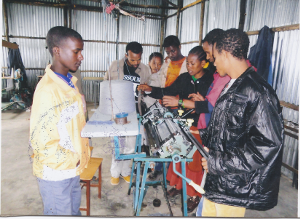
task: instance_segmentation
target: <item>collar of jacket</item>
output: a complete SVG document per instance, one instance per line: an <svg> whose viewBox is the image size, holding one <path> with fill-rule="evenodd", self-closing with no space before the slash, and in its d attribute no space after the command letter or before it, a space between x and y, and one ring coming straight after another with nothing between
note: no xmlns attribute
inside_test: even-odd
<svg viewBox="0 0 300 219"><path fill-rule="evenodd" d="M199 78L194 81L193 80L192 76L190 75L191 79L195 84L196 82L196 81L200 80L206 82L204 81L209 81L212 77L213 79L213 76L211 72L207 71L206 71L204 75L200 78ZM188 71L187 73L189 74Z"/></svg>
<svg viewBox="0 0 300 219"><path fill-rule="evenodd" d="M72 88L65 82L60 78L52 71L50 67L51 67L51 64L50 64L46 67L45 71L46 73L45 75L49 77L53 82L54 80L54 83L58 84L58 86L66 92L68 92L72 90L74 88ZM77 81L77 78L73 76L71 80L73 83L75 87L76 90L76 85L75 85Z"/></svg>
<svg viewBox="0 0 300 219"><path fill-rule="evenodd" d="M222 100L226 94L229 94L230 94L236 91L237 88L244 79L250 74L256 71L254 69L253 67L248 67L250 68L247 68L245 72L240 75L241 76L237 78L233 84L224 95L222 95L219 99L218 97L217 103L221 98ZM222 93L224 89L225 88L223 88ZM228 97L229 96L225 97L228 98Z"/></svg>
<svg viewBox="0 0 300 219"><path fill-rule="evenodd" d="M255 71L253 67L248 67L245 72L240 75L236 80L234 84L231 86L227 92L230 90L234 90L232 89L236 90L235 89L247 76L253 72L255 72Z"/></svg>

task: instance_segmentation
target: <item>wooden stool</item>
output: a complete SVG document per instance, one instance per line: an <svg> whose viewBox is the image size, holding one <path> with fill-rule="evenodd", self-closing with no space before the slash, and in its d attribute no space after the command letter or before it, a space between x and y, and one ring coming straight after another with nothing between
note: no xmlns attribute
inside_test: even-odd
<svg viewBox="0 0 300 219"><path fill-rule="evenodd" d="M83 183L82 187L85 186L86 186L86 207L84 208L80 208L80 210L85 211L87 212L87 216L90 216L90 187L98 187L98 198L101 198L101 179L102 181L101 172L101 166L103 159L104 158L93 158L91 157L88 164L87 168L80 174L80 178L82 185ZM98 179L98 183L94 184L91 183L91 181L97 170L98 168L99 174Z"/></svg>

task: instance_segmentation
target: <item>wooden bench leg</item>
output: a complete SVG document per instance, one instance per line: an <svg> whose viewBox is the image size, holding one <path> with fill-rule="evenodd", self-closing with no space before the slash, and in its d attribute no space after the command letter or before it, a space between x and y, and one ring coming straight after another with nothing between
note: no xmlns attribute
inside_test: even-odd
<svg viewBox="0 0 300 219"><path fill-rule="evenodd" d="M99 167L98 183L98 198L101 198L101 185L102 179L101 170L102 162Z"/></svg>
<svg viewBox="0 0 300 219"><path fill-rule="evenodd" d="M87 181L86 182L86 196L87 210L87 216L90 216L90 180L89 180Z"/></svg>

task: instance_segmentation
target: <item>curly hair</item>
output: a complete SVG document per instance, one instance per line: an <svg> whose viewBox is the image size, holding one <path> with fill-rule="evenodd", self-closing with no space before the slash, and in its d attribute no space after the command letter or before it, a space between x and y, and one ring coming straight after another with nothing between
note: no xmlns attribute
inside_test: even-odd
<svg viewBox="0 0 300 219"><path fill-rule="evenodd" d="M61 42L67 39L68 38L73 38L71 37L78 39L83 40L81 35L76 31L70 28L69 28L62 26L54 26L56 27L52 27L48 32L46 37L46 41L48 49L52 57L53 55L53 47L59 47L61 46Z"/></svg>
<svg viewBox="0 0 300 219"><path fill-rule="evenodd" d="M213 45L217 37L221 35L224 31L225 30L217 28L212 30L208 33L207 33L205 37L202 41L202 43L206 42L210 45Z"/></svg>
<svg viewBox="0 0 300 219"><path fill-rule="evenodd" d="M178 37L174 35L170 35L168 36L164 39L164 41L162 47L165 47L163 48L167 47L174 46L178 48L179 48L180 44L181 45L180 41Z"/></svg>
<svg viewBox="0 0 300 219"><path fill-rule="evenodd" d="M134 41L129 43L128 43L126 47L126 53L128 56L128 52L129 50L136 54L142 53L143 51L142 45L139 43Z"/></svg>
<svg viewBox="0 0 300 219"><path fill-rule="evenodd" d="M189 51L188 55L193 54L198 56L198 60L201 61L206 60L206 55L205 51L204 51L202 46L197 46L193 48Z"/></svg>
<svg viewBox="0 0 300 219"><path fill-rule="evenodd" d="M247 59L247 55L249 47L249 39L247 34L241 30L232 28L225 31L216 39L216 48L219 53L223 50L227 51L228 52L235 57L239 59Z"/></svg>
<svg viewBox="0 0 300 219"><path fill-rule="evenodd" d="M157 52L153 52L149 57L149 63L151 61L153 57L158 57L162 60L160 61L163 62L163 57L161 53Z"/></svg>

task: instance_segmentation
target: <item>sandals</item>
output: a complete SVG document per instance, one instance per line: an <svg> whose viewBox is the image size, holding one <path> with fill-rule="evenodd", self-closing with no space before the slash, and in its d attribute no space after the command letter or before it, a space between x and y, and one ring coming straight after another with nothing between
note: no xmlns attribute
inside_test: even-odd
<svg viewBox="0 0 300 219"><path fill-rule="evenodd" d="M187 207L188 213L191 213L198 205L200 201L199 195L198 197L197 195L195 199L192 197L190 197L187 201Z"/></svg>
<svg viewBox="0 0 300 219"><path fill-rule="evenodd" d="M167 196L171 197L175 197L177 195L181 193L181 191L176 189L176 188L173 187L173 188L168 191L167 192Z"/></svg>

